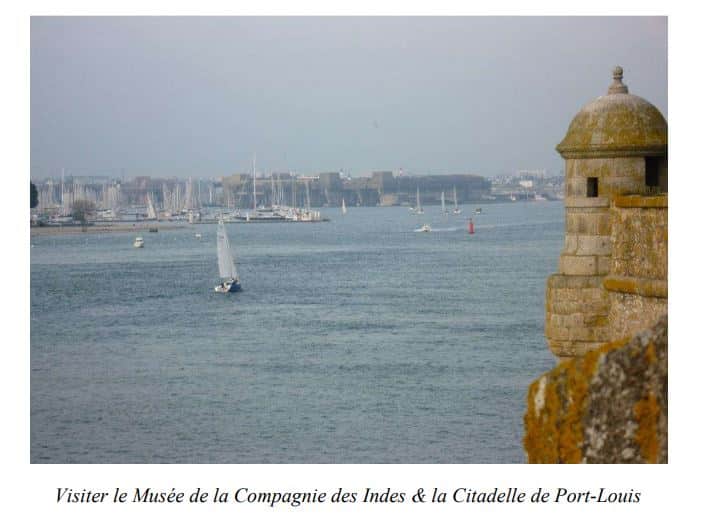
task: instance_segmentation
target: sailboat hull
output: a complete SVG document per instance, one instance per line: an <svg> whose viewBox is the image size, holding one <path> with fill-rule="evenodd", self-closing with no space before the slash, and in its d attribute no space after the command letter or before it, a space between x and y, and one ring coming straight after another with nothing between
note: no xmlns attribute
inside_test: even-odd
<svg viewBox="0 0 716 514"><path fill-rule="evenodd" d="M215 287L215 292L225 293L229 293L238 292L241 290L241 286L239 282L235 281L231 283L224 283L219 285Z"/></svg>
<svg viewBox="0 0 716 514"><path fill-rule="evenodd" d="M214 290L218 293L235 293L241 290L241 282L235 279L233 280L224 282L215 287Z"/></svg>

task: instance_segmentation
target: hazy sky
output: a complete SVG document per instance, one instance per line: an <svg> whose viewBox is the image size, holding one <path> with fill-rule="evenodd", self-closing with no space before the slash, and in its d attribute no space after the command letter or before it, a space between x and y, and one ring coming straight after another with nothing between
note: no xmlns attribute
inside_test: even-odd
<svg viewBox="0 0 716 514"><path fill-rule="evenodd" d="M606 92L614 64L622 65L630 92L648 99L667 116L667 18L484 17L324 18L300 17L155 17L151 18L35 17L31 23L31 157L33 177L58 174L61 168L75 175L98 174L215 176L248 169L255 151L258 170L337 171L404 170L411 173L474 172L489 176L524 169L562 170L562 160L554 149L581 105Z"/></svg>

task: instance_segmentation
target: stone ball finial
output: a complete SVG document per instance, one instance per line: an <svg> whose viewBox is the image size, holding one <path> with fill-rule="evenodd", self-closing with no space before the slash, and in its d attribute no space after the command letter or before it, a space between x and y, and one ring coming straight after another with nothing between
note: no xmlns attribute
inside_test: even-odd
<svg viewBox="0 0 716 514"><path fill-rule="evenodd" d="M616 66L613 70L613 81L608 90L608 94L628 94L628 87L622 82L623 74L623 68L620 66Z"/></svg>

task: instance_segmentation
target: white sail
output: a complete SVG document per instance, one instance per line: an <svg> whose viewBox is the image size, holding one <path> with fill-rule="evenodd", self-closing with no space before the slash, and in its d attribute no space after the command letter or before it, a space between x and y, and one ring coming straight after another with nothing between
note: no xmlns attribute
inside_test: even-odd
<svg viewBox="0 0 716 514"><path fill-rule="evenodd" d="M342 200L342 213L345 214L347 213L347 209L345 204L345 200L343 198Z"/></svg>
<svg viewBox="0 0 716 514"><path fill-rule="evenodd" d="M419 187L417 188L416 197L416 212L418 213L422 213L423 211L421 207L420 200Z"/></svg>
<svg viewBox="0 0 716 514"><path fill-rule="evenodd" d="M220 219L218 223L217 232L217 250L219 273L220 278L233 278L238 280L238 273L232 257L231 248L223 220Z"/></svg>
<svg viewBox="0 0 716 514"><path fill-rule="evenodd" d="M445 195L443 190L441 193L441 200L442 212L445 213L447 212L445 206Z"/></svg>
<svg viewBox="0 0 716 514"><path fill-rule="evenodd" d="M156 214L151 197L151 196L148 192L147 195L147 219L149 220L153 220L157 218Z"/></svg>

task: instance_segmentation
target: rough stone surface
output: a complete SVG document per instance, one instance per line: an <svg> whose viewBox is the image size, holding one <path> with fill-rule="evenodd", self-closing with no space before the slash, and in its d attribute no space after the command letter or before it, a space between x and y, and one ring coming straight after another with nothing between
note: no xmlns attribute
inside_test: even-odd
<svg viewBox="0 0 716 514"><path fill-rule="evenodd" d="M620 208L616 207L612 208L612 224L620 230L612 230L612 274L618 275L649 278L665 280L667 276L668 240L668 212L666 196L658 197L663 206L652 208L642 208L623 203L631 206ZM645 202L641 197L633 197L632 204L638 200ZM629 197L620 200L625 203Z"/></svg>
<svg viewBox="0 0 716 514"><path fill-rule="evenodd" d="M566 166L565 180L567 195L576 198L586 198L588 177L598 177L598 198L608 198L620 194L640 193L643 189L645 173L645 161L643 157L621 157L617 158L570 159L566 162L574 164Z"/></svg>
<svg viewBox="0 0 716 514"><path fill-rule="evenodd" d="M593 275L597 275L597 257L592 255L571 255L563 253L560 257L559 266L559 272L566 275L585 275L589 276Z"/></svg>
<svg viewBox="0 0 716 514"><path fill-rule="evenodd" d="M664 315L654 327L631 338L606 344L578 358L567 360L534 382L528 390L524 445L529 463L666 463L668 458L668 411L667 394L668 368L667 319Z"/></svg>
<svg viewBox="0 0 716 514"><path fill-rule="evenodd" d="M546 312L545 325L545 332L550 350L556 355L563 358L579 355L590 349L609 341L608 315L610 311L609 294L602 286L602 277L591 275L574 275L554 274L548 278L545 299Z"/></svg>
<svg viewBox="0 0 716 514"><path fill-rule="evenodd" d="M583 156L593 157L604 156L618 156L623 153L630 155L663 153L667 144L667 124L659 110L646 100L635 95L621 93L602 96L584 106L573 119L563 140L556 148L565 158Z"/></svg>
<svg viewBox="0 0 716 514"><path fill-rule="evenodd" d="M644 327L652 325L667 312L668 304L667 298L662 298L623 293L610 293L610 311L608 317L611 339L619 339L633 334Z"/></svg>

